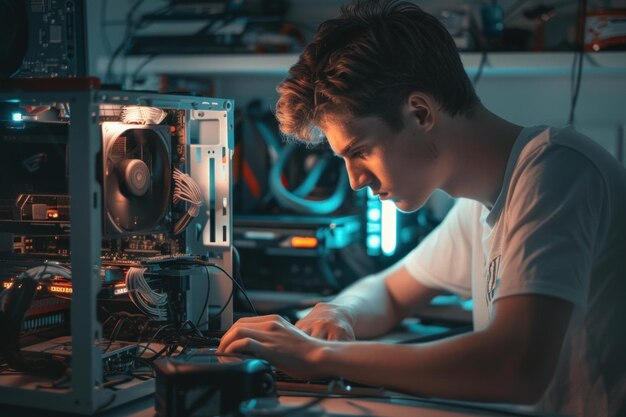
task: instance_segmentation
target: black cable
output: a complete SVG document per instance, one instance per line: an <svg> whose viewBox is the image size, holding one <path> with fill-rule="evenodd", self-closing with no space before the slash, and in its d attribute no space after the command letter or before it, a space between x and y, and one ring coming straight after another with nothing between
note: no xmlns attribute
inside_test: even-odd
<svg viewBox="0 0 626 417"><path fill-rule="evenodd" d="M148 325L152 322L156 322L156 320L149 318L148 319L144 324L142 327L137 340L137 343L140 343L143 338L144 331L145 331Z"/></svg>
<svg viewBox="0 0 626 417"><path fill-rule="evenodd" d="M111 56L108 63L104 78L105 82L110 82L114 62L127 46L133 35L147 23L148 25L159 16L170 10L173 6L171 4L158 8L156 11L144 16L137 22L133 25L133 15L139 7L145 0L138 0L131 8L127 14L126 21L126 27L124 37L122 41L115 50Z"/></svg>
<svg viewBox="0 0 626 417"><path fill-rule="evenodd" d="M575 55L572 67L571 77L572 91L572 96L568 121L568 125L574 125L575 111L578 99L582 77L584 50L584 40L586 24L586 14L587 4L586 0L580 0L578 14L578 22L577 43L578 49Z"/></svg>
<svg viewBox="0 0 626 417"><path fill-rule="evenodd" d="M143 348L143 350L142 354L147 350L155 354L155 355L159 353L154 349L146 346L141 346L139 343L135 344L139 347Z"/></svg>
<svg viewBox="0 0 626 417"><path fill-rule="evenodd" d="M505 22L514 16L519 10L523 5L529 2L529 0L518 0L517 2L512 5L511 5L505 10L503 14L504 16L504 22Z"/></svg>
<svg viewBox="0 0 626 417"><path fill-rule="evenodd" d="M163 330L168 328L172 328L173 327L171 324L167 324L160 327L155 333L149 340L144 349L139 356L143 355L143 354L148 348L152 342L154 342L159 333Z"/></svg>
<svg viewBox="0 0 626 417"><path fill-rule="evenodd" d="M131 77L131 86L134 87L137 82L137 78L141 70L157 56L157 54L151 54L140 64L137 67L133 73Z"/></svg>
<svg viewBox="0 0 626 417"><path fill-rule="evenodd" d="M495 402L493 407L479 403L472 402L468 401L452 400L408 396L404 397L394 396L385 396L384 398L392 401L420 402L431 404L462 407L465 410L476 410L502 414L512 416L523 417L527 417L530 415L525 411L519 411L512 409L507 409L506 406L498 406Z"/></svg>
<svg viewBox="0 0 626 417"><path fill-rule="evenodd" d="M440 399L435 399L428 397L422 397L411 395L404 396L390 395L373 396L371 395L343 393L338 394L332 393L320 393L308 392L307 396L316 398L320 400L331 398L340 398L367 399L386 400L393 401L397 403L404 401L413 403L418 402L429 404L434 404L450 406L456 406L476 410L501 413L506 415L523 417L528 415L525 411L510 410L503 407L484 405L477 403L463 401ZM281 392L280 397L303 397L301 392Z"/></svg>
<svg viewBox="0 0 626 417"><path fill-rule="evenodd" d="M229 305L233 298L234 292L234 287L235 289L234 285L231 290L231 292L227 300L226 301L217 313L213 316L208 318L207 323L210 323L219 318L220 318L223 313L228 305Z"/></svg>
<svg viewBox="0 0 626 417"><path fill-rule="evenodd" d="M126 15L126 25L125 34L123 39L111 56L105 74L104 81L109 83L112 72L113 65L118 56L126 47L134 31L132 28L132 19L133 15L138 8L145 0L137 0Z"/></svg>
<svg viewBox="0 0 626 417"><path fill-rule="evenodd" d="M233 245L232 247L234 258L234 277L239 280L242 285L243 285L243 281L240 273L241 267L241 259L240 254L237 248Z"/></svg>
<svg viewBox="0 0 626 417"><path fill-rule="evenodd" d="M191 320L185 320L179 328L177 334L177 338L174 344L177 346L182 348L180 354L185 353L190 343L194 342L204 344L205 342L208 343L208 339L204 338L204 336ZM196 335L187 335L184 331L188 325L190 329ZM184 345L182 344L184 341Z"/></svg>
<svg viewBox="0 0 626 417"><path fill-rule="evenodd" d="M481 78L487 61L488 55L487 48L483 46L481 54L481 58L478 66L477 71L472 81L472 82L475 88L476 87Z"/></svg>
<svg viewBox="0 0 626 417"><path fill-rule="evenodd" d="M480 47L481 57L477 69L477 71L472 80L473 87L476 87L482 76L484 68L487 62L488 55L488 51L487 40L481 33L478 28L478 23L472 16L471 21L470 32L476 45Z"/></svg>
<svg viewBox="0 0 626 417"><path fill-rule="evenodd" d="M108 401L104 403L97 408L96 413L97 413L112 405L115 402L116 398L116 393L112 392L114 393L111 393L111 396Z"/></svg>
<svg viewBox="0 0 626 417"><path fill-rule="evenodd" d="M195 324L196 328L200 326L200 321L202 318L207 308L209 301L211 283L210 282L210 272L207 265L204 266L207 274L207 289L206 294L205 301L203 305L203 308Z"/></svg>
<svg viewBox="0 0 626 417"><path fill-rule="evenodd" d="M309 409L318 404L325 399L334 397L333 391L336 384L341 384L341 386L345 388L344 384L342 379L333 379L328 383L327 388L327 392L322 395L315 395L312 399L305 403L291 408L285 409L280 409L280 412L272 413L272 410L268 410L267 416L271 416L278 415L283 416L290 415L294 413L298 413ZM250 409L251 412L247 412L247 410L242 410L240 407L240 411L244 416L251 415L258 415L252 413L253 409ZM352 396L349 398L353 398Z"/></svg>
<svg viewBox="0 0 626 417"><path fill-rule="evenodd" d="M116 339L119 334L120 331L125 322L126 322L127 318L123 318L118 320L116 324L112 330L108 343L105 349L103 349L103 352L107 352L110 348Z"/></svg>
<svg viewBox="0 0 626 417"><path fill-rule="evenodd" d="M213 263L208 263L205 265L216 268L223 272L237 287L242 293L246 300L249 304L254 314L254 315L258 315L253 303L251 301L242 285L236 280L224 269L218 265Z"/></svg>
<svg viewBox="0 0 626 417"><path fill-rule="evenodd" d="M248 292L244 282L243 278L241 274L241 258L238 250L233 244L232 248L234 257L233 268L233 276L242 287L244 292Z"/></svg>
<svg viewBox="0 0 626 417"><path fill-rule="evenodd" d="M106 32L106 24L105 26L107 6L108 0L102 0L100 14L100 20L99 22L101 35L106 54L109 55L112 53L112 47L110 41Z"/></svg>

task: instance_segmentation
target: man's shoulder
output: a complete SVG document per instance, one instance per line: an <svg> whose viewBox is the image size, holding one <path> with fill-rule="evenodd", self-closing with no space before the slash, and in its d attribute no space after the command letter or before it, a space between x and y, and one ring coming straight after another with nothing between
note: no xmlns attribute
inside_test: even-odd
<svg viewBox="0 0 626 417"><path fill-rule="evenodd" d="M573 162L581 169L586 165L593 166L600 171L610 168L618 167L618 170L623 168L617 159L596 141L570 126L562 128L547 127L528 142L519 160L528 159L553 165L565 165L571 167Z"/></svg>
<svg viewBox="0 0 626 417"><path fill-rule="evenodd" d="M605 149L593 140L572 128L556 128L550 127L533 137L526 145L520 154L514 176L518 179L530 176L535 176L540 180L551 180L560 177L566 177L579 176L585 173L599 178L606 177L606 172L611 170L619 172L624 167Z"/></svg>

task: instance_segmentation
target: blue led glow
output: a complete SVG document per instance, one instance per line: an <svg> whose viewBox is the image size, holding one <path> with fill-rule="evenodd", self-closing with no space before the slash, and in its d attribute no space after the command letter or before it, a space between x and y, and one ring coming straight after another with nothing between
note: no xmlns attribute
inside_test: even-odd
<svg viewBox="0 0 626 417"><path fill-rule="evenodd" d="M14 112L13 114L12 112L12 121L17 122L19 122L23 120L23 118L22 114L18 112Z"/></svg>
<svg viewBox="0 0 626 417"><path fill-rule="evenodd" d="M380 248L381 244L381 240L379 236L377 235L369 235L367 238L367 247L371 249L375 249Z"/></svg>
<svg viewBox="0 0 626 417"><path fill-rule="evenodd" d="M381 217L381 212L379 208L371 208L373 209L369 209L367 214L370 221L376 222L380 221Z"/></svg>
<svg viewBox="0 0 626 417"><path fill-rule="evenodd" d="M382 208L382 245L381 245L383 254L388 256L393 254L395 252L397 244L397 210L394 204L390 201L382 201Z"/></svg>

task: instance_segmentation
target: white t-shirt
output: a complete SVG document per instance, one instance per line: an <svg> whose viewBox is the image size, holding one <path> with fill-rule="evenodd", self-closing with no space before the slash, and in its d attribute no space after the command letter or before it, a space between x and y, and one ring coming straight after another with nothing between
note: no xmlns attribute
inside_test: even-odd
<svg viewBox="0 0 626 417"><path fill-rule="evenodd" d="M460 199L439 227L405 258L405 266L414 277L428 287L449 291L474 300L473 318L475 331L488 326L494 300L516 294L539 294L557 297L573 303L575 307L553 380L535 409L582 417L626 417L626 262L626 169L599 145L570 128L558 129L539 126L523 129L513 146L508 162L501 192L491 210L476 201Z"/></svg>

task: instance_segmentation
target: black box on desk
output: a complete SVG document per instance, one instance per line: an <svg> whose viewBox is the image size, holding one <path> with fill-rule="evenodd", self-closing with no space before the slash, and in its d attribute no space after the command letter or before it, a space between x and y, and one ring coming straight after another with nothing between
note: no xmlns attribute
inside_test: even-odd
<svg viewBox="0 0 626 417"><path fill-rule="evenodd" d="M162 359L155 361L156 383L155 408L157 417L203 417L230 414L236 414L240 403L251 398L276 396L276 390L273 373L268 362L258 359L210 354L189 354L173 358Z"/></svg>

